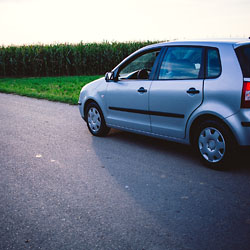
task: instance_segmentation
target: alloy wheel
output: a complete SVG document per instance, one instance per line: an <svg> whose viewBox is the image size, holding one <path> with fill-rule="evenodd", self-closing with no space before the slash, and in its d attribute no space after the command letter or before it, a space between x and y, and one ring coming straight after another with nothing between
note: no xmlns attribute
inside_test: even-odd
<svg viewBox="0 0 250 250"><path fill-rule="evenodd" d="M88 124L90 129L95 133L96 133L100 130L101 126L101 116L99 112L96 107L91 107L88 112Z"/></svg>

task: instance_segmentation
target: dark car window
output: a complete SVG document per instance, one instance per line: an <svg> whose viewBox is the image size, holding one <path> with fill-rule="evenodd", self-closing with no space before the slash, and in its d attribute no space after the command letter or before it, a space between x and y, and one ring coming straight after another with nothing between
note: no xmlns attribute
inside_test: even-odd
<svg viewBox="0 0 250 250"><path fill-rule="evenodd" d="M184 79L198 79L200 74L202 58L202 55L203 49L199 47L169 47L163 59L160 69L158 78L159 80Z"/></svg>
<svg viewBox="0 0 250 250"><path fill-rule="evenodd" d="M214 78L218 77L221 73L221 64L218 50L214 48L208 48L207 51L206 74L206 78Z"/></svg>
<svg viewBox="0 0 250 250"><path fill-rule="evenodd" d="M135 59L126 64L120 69L119 78L120 79L149 79L149 77L156 59L159 53L160 49L156 50L147 52L135 57Z"/></svg>
<svg viewBox="0 0 250 250"><path fill-rule="evenodd" d="M250 78L250 47L249 45L247 46L243 46L236 49L236 53L238 57L241 67L243 75L246 78Z"/></svg>

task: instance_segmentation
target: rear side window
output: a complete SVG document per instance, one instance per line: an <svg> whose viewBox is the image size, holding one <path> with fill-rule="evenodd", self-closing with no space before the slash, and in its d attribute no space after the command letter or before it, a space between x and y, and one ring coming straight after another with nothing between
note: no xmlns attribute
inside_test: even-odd
<svg viewBox="0 0 250 250"><path fill-rule="evenodd" d="M200 77L201 64L202 60L202 55L203 49L199 47L178 47L169 47L164 57L160 68L158 80L171 80L192 79L199 79Z"/></svg>
<svg viewBox="0 0 250 250"><path fill-rule="evenodd" d="M218 77L221 73L221 64L218 50L214 48L208 48L207 51L207 61L206 66L207 64L206 71L206 78L214 78Z"/></svg>
<svg viewBox="0 0 250 250"><path fill-rule="evenodd" d="M246 78L250 78L250 47L249 45L247 46L243 46L236 49L236 52L238 59L239 60L243 75Z"/></svg>

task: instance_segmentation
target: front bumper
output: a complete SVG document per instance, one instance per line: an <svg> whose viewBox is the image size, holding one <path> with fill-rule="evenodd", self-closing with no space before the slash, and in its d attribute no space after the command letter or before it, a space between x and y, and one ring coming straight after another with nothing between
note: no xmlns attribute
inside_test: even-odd
<svg viewBox="0 0 250 250"><path fill-rule="evenodd" d="M81 115L81 116L84 120L83 104L81 101L80 101L78 101L78 105L79 111Z"/></svg>

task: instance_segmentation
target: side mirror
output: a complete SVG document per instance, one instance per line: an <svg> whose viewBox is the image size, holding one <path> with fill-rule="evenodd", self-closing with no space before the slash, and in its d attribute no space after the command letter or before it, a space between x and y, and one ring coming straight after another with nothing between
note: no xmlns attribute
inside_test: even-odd
<svg viewBox="0 0 250 250"><path fill-rule="evenodd" d="M113 81L114 79L114 73L112 72L108 72L105 74L105 78L106 82Z"/></svg>
<svg viewBox="0 0 250 250"><path fill-rule="evenodd" d="M118 80L117 70L111 72L107 72L105 75L105 79L107 83L108 82L112 81L117 82Z"/></svg>

